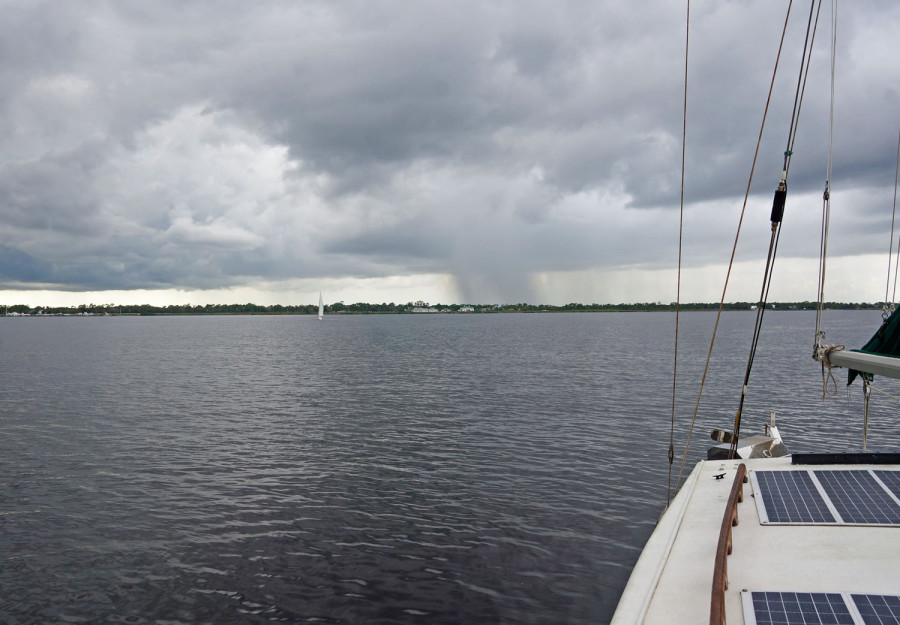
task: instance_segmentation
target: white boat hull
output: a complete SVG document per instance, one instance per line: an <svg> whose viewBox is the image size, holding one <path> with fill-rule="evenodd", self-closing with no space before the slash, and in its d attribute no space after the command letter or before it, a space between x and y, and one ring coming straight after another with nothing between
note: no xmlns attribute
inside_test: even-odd
<svg viewBox="0 0 900 625"><path fill-rule="evenodd" d="M742 463L748 468L748 479L740 486L744 502L736 505L739 522L732 530L733 552L726 557L728 586L723 595L727 623L744 623L745 592L845 593L900 597L900 578L897 574L900 557L900 526L851 524L772 524L761 517L756 494L754 473L776 471L900 471L900 465L834 464L810 466L792 464L792 457L720 461L704 461L698 464L659 522L633 570L611 625L653 624L668 625L710 623L715 561L720 529L729 524L722 522L738 466Z"/></svg>

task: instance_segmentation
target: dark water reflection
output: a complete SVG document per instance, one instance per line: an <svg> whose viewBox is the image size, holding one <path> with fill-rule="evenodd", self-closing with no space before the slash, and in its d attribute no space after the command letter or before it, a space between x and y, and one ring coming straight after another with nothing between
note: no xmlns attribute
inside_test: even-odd
<svg viewBox="0 0 900 625"><path fill-rule="evenodd" d="M0 319L0 559L0 623L604 623L665 500L671 393L672 314L619 314L355 316L341 317L245 317ZM804 312L770 312L745 412L754 430L776 409L791 447L804 451L858 446L860 401L841 397L822 404L819 371L810 359L813 316ZM708 431L732 421L753 321L747 312L725 315L689 457L691 464L704 453ZM677 438L683 444L714 316L687 312L682 318ZM857 346L879 324L878 312L829 313L830 334ZM870 447L898 447L891 400L875 399Z"/></svg>

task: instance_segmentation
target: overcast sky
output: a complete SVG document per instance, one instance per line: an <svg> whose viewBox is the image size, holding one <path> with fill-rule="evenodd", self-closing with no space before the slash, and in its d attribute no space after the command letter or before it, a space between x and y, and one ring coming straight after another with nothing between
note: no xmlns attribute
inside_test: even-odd
<svg viewBox="0 0 900 625"><path fill-rule="evenodd" d="M0 0L0 303L315 303L321 289L327 301L529 303L674 301L680 190L685 2L604 0L404 2L373 0L41 2ZM692 5L687 130L686 206L683 301L718 300L752 160L787 4L785 0L716 0ZM900 114L900 3L862 0L838 8L834 183L827 299L876 302L884 296ZM830 83L830 9L823 9L789 182L789 195L772 300L815 299L821 197L825 176ZM779 177L809 4L795 4L728 300L754 300L758 295L768 234L771 197Z"/></svg>

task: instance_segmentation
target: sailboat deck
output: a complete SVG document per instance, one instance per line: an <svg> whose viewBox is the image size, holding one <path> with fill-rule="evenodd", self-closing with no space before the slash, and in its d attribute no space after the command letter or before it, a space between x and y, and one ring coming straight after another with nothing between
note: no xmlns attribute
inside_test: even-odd
<svg viewBox="0 0 900 625"><path fill-rule="evenodd" d="M827 513L837 513L814 523L773 524L758 501L758 479L763 473L793 471L812 474L816 486L813 498L819 493L835 492L831 486L822 489L819 477L824 481L836 471L864 472L866 481L872 476L868 469L887 478L875 480L878 497L889 511L900 510L896 481L898 465L837 465L797 466L790 457L773 459L710 461L699 463L659 523L636 566L612 623L652 623L669 624L709 622L713 580L712 575L719 533L738 466L745 463L749 479L742 484L743 502L737 505L738 524L732 528L733 551L727 558L728 590L724 593L727 623L754 623L752 613L745 621L743 592L836 593L900 596L900 576L895 568L900 558L900 526L879 517L872 524L859 524L855 518L843 519L829 497ZM776 492L776 499L786 499Z"/></svg>

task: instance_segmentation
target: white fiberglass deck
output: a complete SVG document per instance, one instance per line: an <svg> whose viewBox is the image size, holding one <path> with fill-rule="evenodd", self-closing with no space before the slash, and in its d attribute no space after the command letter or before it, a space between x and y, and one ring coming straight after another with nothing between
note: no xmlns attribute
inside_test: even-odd
<svg viewBox="0 0 900 625"><path fill-rule="evenodd" d="M750 602L751 593L798 593L801 598L811 593L830 593L844 596L851 605L853 623L862 623L853 596L888 597L890 606L900 594L900 527L889 522L877 524L836 523L831 520L810 524L762 524L754 486L766 471L802 471L801 483L813 482L815 491L831 501L833 471L853 471L836 476L840 483L860 478L867 484L878 483L873 493L889 512L900 507L895 483L900 467L896 465L840 465L794 466L788 458L701 462L694 470L653 533L632 574L611 624L616 625L636 623L675 625L709 623L715 553L726 505L739 464L747 465L749 480L743 484L743 502L737 505L739 524L732 529L733 551L727 559L728 587L724 597L728 624L756 623L752 614L745 615L743 593Z"/></svg>

